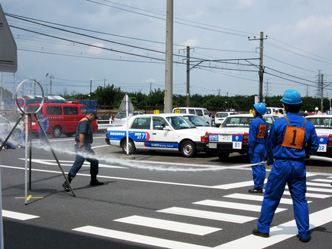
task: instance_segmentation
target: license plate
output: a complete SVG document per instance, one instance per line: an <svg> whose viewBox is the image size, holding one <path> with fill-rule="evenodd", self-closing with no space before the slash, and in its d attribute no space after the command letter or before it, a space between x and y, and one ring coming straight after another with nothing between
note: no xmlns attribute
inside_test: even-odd
<svg viewBox="0 0 332 249"><path fill-rule="evenodd" d="M327 150L327 145L325 144L319 144L318 152L326 152Z"/></svg>
<svg viewBox="0 0 332 249"><path fill-rule="evenodd" d="M36 125L36 122L32 122L32 125Z"/></svg>
<svg viewBox="0 0 332 249"><path fill-rule="evenodd" d="M224 142L231 142L232 140L232 135L231 134L229 135L219 135L219 141Z"/></svg>
<svg viewBox="0 0 332 249"><path fill-rule="evenodd" d="M209 143L209 148L214 149L218 148L217 147L217 143Z"/></svg>
<svg viewBox="0 0 332 249"><path fill-rule="evenodd" d="M233 149L242 149L242 142L233 142Z"/></svg>

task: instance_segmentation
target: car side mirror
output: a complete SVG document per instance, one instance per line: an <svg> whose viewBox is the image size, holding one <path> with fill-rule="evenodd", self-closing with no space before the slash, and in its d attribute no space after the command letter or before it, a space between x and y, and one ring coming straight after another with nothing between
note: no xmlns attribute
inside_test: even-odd
<svg viewBox="0 0 332 249"><path fill-rule="evenodd" d="M170 131L171 130L170 126L166 125L163 129L163 130Z"/></svg>

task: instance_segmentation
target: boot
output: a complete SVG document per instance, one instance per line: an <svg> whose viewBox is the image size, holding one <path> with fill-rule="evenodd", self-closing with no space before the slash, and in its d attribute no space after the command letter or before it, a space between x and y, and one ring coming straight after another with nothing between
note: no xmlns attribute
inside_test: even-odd
<svg viewBox="0 0 332 249"><path fill-rule="evenodd" d="M64 185L62 185L66 192L69 192L70 190L70 188L66 181L62 184ZM69 176L67 177L69 182L70 184L73 178Z"/></svg>
<svg viewBox="0 0 332 249"><path fill-rule="evenodd" d="M103 185L103 182L99 182L97 179L95 175L91 175L90 187L91 186L98 186Z"/></svg>

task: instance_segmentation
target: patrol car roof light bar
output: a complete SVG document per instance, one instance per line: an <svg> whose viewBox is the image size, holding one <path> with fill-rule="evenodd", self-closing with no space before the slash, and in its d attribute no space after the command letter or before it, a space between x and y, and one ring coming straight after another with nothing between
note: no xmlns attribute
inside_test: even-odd
<svg viewBox="0 0 332 249"><path fill-rule="evenodd" d="M9 138L12 133L18 124L23 118L24 116L26 117L25 124L25 130L26 134L25 139L25 191L25 205L27 205L27 166L28 142L28 138L27 133L29 133L30 140L29 145L29 190L31 190L31 182L32 162L32 133L31 128L29 132L28 129L28 122L30 122L30 127L32 127L32 117L34 116L39 124L40 122L37 114L39 113L43 106L45 97L43 88L39 82L35 80L33 81L40 87L42 94L42 100L40 104L38 109L33 112L28 112L21 108L23 107L18 103L18 93L20 88L27 80L23 80L18 86L16 90L15 95L16 103L21 113L21 116L12 130L1 147L0 146L0 151L5 143ZM64 178L68 185L73 196L75 197L75 194L65 174L55 153L51 146L50 147L50 149L53 155ZM47 135L46 137L46 133L40 125L40 128L48 144L50 145L49 141Z"/></svg>

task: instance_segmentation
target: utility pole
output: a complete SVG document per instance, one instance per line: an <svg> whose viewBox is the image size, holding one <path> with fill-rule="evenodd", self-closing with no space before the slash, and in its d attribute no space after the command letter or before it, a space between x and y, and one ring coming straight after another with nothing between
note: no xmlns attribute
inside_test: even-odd
<svg viewBox="0 0 332 249"><path fill-rule="evenodd" d="M190 70L196 66L198 65L196 65L191 68L190 65L190 46L187 46L186 49L179 49L179 51L184 50L182 51L186 51L186 69L186 95L187 107L190 107ZM201 61L199 64L202 63Z"/></svg>
<svg viewBox="0 0 332 249"><path fill-rule="evenodd" d="M164 112L167 113L171 113L173 105L172 99L173 95L173 0L167 0L167 7L166 28L166 48L165 69L165 91L164 108Z"/></svg>
<svg viewBox="0 0 332 249"><path fill-rule="evenodd" d="M52 95L52 83L53 75L50 75L50 95Z"/></svg>
<svg viewBox="0 0 332 249"><path fill-rule="evenodd" d="M323 78L324 74L321 74L321 83L320 81L321 85L320 83L321 93L321 97L320 95L321 99L321 111L323 114Z"/></svg>
<svg viewBox="0 0 332 249"><path fill-rule="evenodd" d="M190 46L187 46L186 50L187 52L187 68L186 72L187 74L186 91L187 103L187 107L190 107Z"/></svg>
<svg viewBox="0 0 332 249"><path fill-rule="evenodd" d="M249 41L256 40L260 40L260 55L259 76L259 97L258 101L261 102L263 101L263 76L264 72L263 61L263 40L267 39L267 35L264 39L264 33L262 32L260 32L260 37L259 39L254 36L254 38L252 39L249 37L248 36Z"/></svg>
<svg viewBox="0 0 332 249"><path fill-rule="evenodd" d="M90 80L90 95L89 93L90 101L90 109L91 107L91 99L92 85L92 80Z"/></svg>

